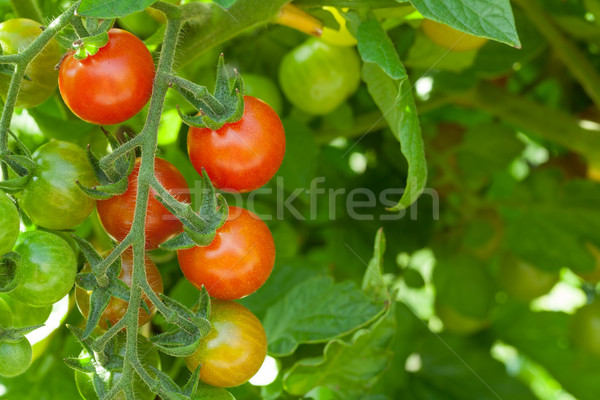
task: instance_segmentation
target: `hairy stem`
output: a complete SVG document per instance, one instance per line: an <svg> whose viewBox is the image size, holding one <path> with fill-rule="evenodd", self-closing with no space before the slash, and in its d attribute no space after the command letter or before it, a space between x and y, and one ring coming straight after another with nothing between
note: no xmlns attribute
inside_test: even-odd
<svg viewBox="0 0 600 400"><path fill-rule="evenodd" d="M19 91L27 66L42 50L50 40L68 24L74 16L75 11L79 5L80 1L77 1L49 25L25 50L18 54L10 55L0 55L0 63L12 63L16 64L15 71L12 77L4 106L0 120L0 154L5 154L8 150L8 132ZM6 164L2 164L1 168L2 172L2 180L8 177Z"/></svg>

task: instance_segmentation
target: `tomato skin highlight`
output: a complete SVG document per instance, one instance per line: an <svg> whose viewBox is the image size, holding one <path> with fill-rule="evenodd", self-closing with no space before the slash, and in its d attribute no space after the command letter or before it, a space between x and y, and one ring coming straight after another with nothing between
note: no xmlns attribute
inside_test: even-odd
<svg viewBox="0 0 600 400"><path fill-rule="evenodd" d="M46 306L54 304L68 294L74 284L77 267L76 257L68 243L57 235L43 231L30 231L21 233L14 251L20 254L21 258L17 271L16 278L18 283L16 288L8 294L15 299L33 306Z"/></svg>
<svg viewBox="0 0 600 400"><path fill-rule="evenodd" d="M230 300L239 299L255 292L266 282L273 268L275 260L275 245L271 232L264 222L256 215L244 209L233 206L229 208L230 218L217 232L214 240L210 245L203 247L198 246L188 249L178 250L178 258L181 269L186 278L199 289L204 285L211 296L223 300Z"/></svg>
<svg viewBox="0 0 600 400"><path fill-rule="evenodd" d="M267 351L267 338L261 323L247 308L237 303L230 301L212 300L210 317L211 331L202 341L195 353L185 359L186 364L192 372L201 364L200 379L207 384L218 387L231 387L238 386L246 382L256 374L265 360Z"/></svg>
<svg viewBox="0 0 600 400"><path fill-rule="evenodd" d="M27 67L25 73L30 80L23 79L15 107L32 108L44 102L51 97L56 89L58 74L54 66L60 61L61 53L60 46L56 40L52 39ZM25 50L27 46L41 34L43 24L33 20L24 18L14 18L0 23L0 45L4 55L16 54ZM0 74L0 95L5 101L12 76Z"/></svg>
<svg viewBox="0 0 600 400"><path fill-rule="evenodd" d="M129 185L127 191L121 195L97 202L98 215L101 223L107 233L119 242L125 238L129 232L133 223L137 192L137 180L141 159L137 159L134 169L129 177ZM182 223L175 217L155 198L156 192L151 188L147 206L146 225L145 230L147 250L156 249L162 243L183 230ZM179 201L191 203L188 185L183 176L176 167L164 159L155 158L155 173L158 181Z"/></svg>
<svg viewBox="0 0 600 400"><path fill-rule="evenodd" d="M268 182L278 170L283 160L285 153L285 135L283 126L279 117L270 106L261 100L250 96L244 96L245 108L241 121L228 124L216 131L206 128L189 127L187 143L190 159L196 170L200 173L205 169L214 186L221 190L236 192L248 192L259 188Z"/></svg>
<svg viewBox="0 0 600 400"><path fill-rule="evenodd" d="M93 210L96 202L85 194L76 184L77 179L84 186L90 187L96 184L94 172L86 157L85 152L82 148L70 142L58 141L53 141L40 146L33 155L33 160L37 163L37 168L25 189L15 195L23 211L27 214L34 224L50 229L57 230L71 229L83 222Z"/></svg>
<svg viewBox="0 0 600 400"><path fill-rule="evenodd" d="M59 73L59 88L63 99L71 111L83 120L97 125L111 125L120 123L132 117L142 109L151 97L155 69L154 62L150 53L142 41L132 34L123 30L114 28L109 31L109 42L94 55L82 60L78 60L73 57L74 52L70 52L62 62Z"/></svg>
<svg viewBox="0 0 600 400"><path fill-rule="evenodd" d="M20 228L20 217L14 203L4 192L0 191L0 227L1 225L0 234L0 256L1 256L11 251L17 240Z"/></svg>
<svg viewBox="0 0 600 400"><path fill-rule="evenodd" d="M0 342L0 376L7 377L14 377L23 374L29 367L32 361L32 354L33 356L32 348L27 338L23 337L18 341L13 343L9 342Z"/></svg>
<svg viewBox="0 0 600 400"><path fill-rule="evenodd" d="M107 320L110 322L111 326L116 324L127 312L129 302L116 298L112 297L107 307L102 314L98 326L105 330L108 329ZM163 280L157 267L150 259L146 257L145 262L146 277L148 282L155 293L163 293ZM131 287L133 268L133 250L129 247L121 256L121 272L119 275L119 279ZM77 305L83 316L87 318L89 314L90 296L92 294L78 287L76 289L76 299ZM150 321L155 310L154 306L144 294L143 298L151 312L150 315L140 306L138 321L140 326ZM91 272L89 265L86 265L81 272Z"/></svg>

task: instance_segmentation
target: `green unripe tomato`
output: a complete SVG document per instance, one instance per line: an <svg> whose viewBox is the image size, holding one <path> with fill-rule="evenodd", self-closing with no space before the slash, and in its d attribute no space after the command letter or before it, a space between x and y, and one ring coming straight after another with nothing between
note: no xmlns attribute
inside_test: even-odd
<svg viewBox="0 0 600 400"><path fill-rule="evenodd" d="M511 296L522 301L528 302L549 292L559 280L559 274L544 271L516 257L508 255L501 262L499 273L499 282L502 288Z"/></svg>
<svg viewBox="0 0 600 400"><path fill-rule="evenodd" d="M61 53L60 46L56 40L52 39L41 52L32 61L26 69L25 73L31 80L23 80L16 103L16 107L32 108L46 101L55 92L58 82L58 72L54 68L60 62ZM33 40L42 33L42 24L33 20L22 18L14 18L0 24L0 45L4 54L8 55L19 53L26 49ZM11 79L8 75L0 74L0 94L5 101Z"/></svg>
<svg viewBox="0 0 600 400"><path fill-rule="evenodd" d="M457 30L449 26L431 20L425 19L422 24L422 28L427 37L440 46L455 52L476 50L478 49L487 43L487 39L471 35Z"/></svg>
<svg viewBox="0 0 600 400"><path fill-rule="evenodd" d="M245 74L242 76L244 82L245 94L251 96L255 97L269 104L274 111L279 115L281 115L282 109L282 97L275 83L270 79L262 75L250 74Z"/></svg>
<svg viewBox="0 0 600 400"><path fill-rule="evenodd" d="M287 99L295 106L305 112L316 115L322 115L331 112L349 98L356 90L360 82L360 60L355 50L348 47L333 46L315 38L311 38L288 53L283 59L280 65L279 74L280 86Z"/></svg>
<svg viewBox="0 0 600 400"><path fill-rule="evenodd" d="M444 304L436 303L436 313L438 317L442 322L444 326L444 331L460 335L469 335L484 329L488 324L488 320L471 317L463 314L451 306Z"/></svg>
<svg viewBox="0 0 600 400"><path fill-rule="evenodd" d="M44 324L48 318L52 310L52 306L48 305L48 306L35 307L19 301L13 298L9 295L5 293L0 293L0 299L8 306L12 316L12 322L10 326L14 328L18 328L36 325Z"/></svg>
<svg viewBox="0 0 600 400"><path fill-rule="evenodd" d="M578 347L595 355L600 357L600 302L595 302L584 306L577 310L575 314L571 317L570 326L570 336L573 341Z"/></svg>
<svg viewBox="0 0 600 400"><path fill-rule="evenodd" d="M14 250L22 256L16 272L17 287L8 294L15 299L33 306L50 306L68 294L74 284L77 271L76 257L68 243L58 236L48 232L40 231L29 231L21 234Z"/></svg>
<svg viewBox="0 0 600 400"><path fill-rule="evenodd" d="M139 359L141 362L144 367L152 366L160 370L160 358L157 349L153 346L143 336L138 336L137 351ZM76 384L81 396L85 400L98 400L99 398L94 389L93 382L93 375L79 371L75 371L75 378ZM154 400L156 396L148 387L140 377L136 374L133 379L134 391L134 400ZM121 373L104 370L100 378L106 382L118 382L121 378ZM119 337L117 344L118 352L121 356L125 357L125 342L124 337ZM121 392L112 399L115 400L125 400L125 395ZM85 350L80 354L80 358L85 357L91 361L91 356ZM148 370L148 373L152 376L156 375L152 371Z"/></svg>
<svg viewBox="0 0 600 400"><path fill-rule="evenodd" d="M96 181L93 170L86 157L85 151L74 143L59 141L52 141L41 146L33 155L33 159L37 165L35 172L23 191L19 192L16 196L22 209L36 225L55 230L71 229L83 222L93 210L95 205L95 200L89 197L77 186L76 181L88 187L95 185Z"/></svg>
<svg viewBox="0 0 600 400"><path fill-rule="evenodd" d="M0 342L0 376L7 377L15 377L25 372L30 366L32 359L32 348L28 340L24 337L16 342Z"/></svg>
<svg viewBox="0 0 600 400"><path fill-rule="evenodd" d="M0 256L11 251L16 241L19 234L20 224L20 218L16 206L10 198L4 192L0 191Z"/></svg>

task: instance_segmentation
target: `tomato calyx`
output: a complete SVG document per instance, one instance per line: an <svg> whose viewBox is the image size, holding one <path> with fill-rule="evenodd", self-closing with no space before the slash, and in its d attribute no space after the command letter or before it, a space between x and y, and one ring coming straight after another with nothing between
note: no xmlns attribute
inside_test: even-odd
<svg viewBox="0 0 600 400"><path fill-rule="evenodd" d="M106 46L109 40L108 32L104 31L96 35L86 37L78 39L73 43L73 47L75 50L73 57L78 60L83 60L90 56L95 55L102 47Z"/></svg>
<svg viewBox="0 0 600 400"><path fill-rule="evenodd" d="M154 187L157 192L157 200L162 204L184 224L184 230L182 233L163 243L159 247L164 250L171 251L190 248L196 246L207 246L213 241L217 230L224 225L227 219L229 210L226 200L220 193L217 193L208 176L204 170L200 180L201 188L201 196L199 212L195 213L189 204L180 202L170 196L167 196L168 192L162 194L160 188Z"/></svg>
<svg viewBox="0 0 600 400"><path fill-rule="evenodd" d="M0 342L16 343L22 340L24 336L32 331L45 325L34 325L32 326L23 327L15 328L7 328L0 326Z"/></svg>
<svg viewBox="0 0 600 400"><path fill-rule="evenodd" d="M0 153L0 162L4 162L17 176L13 178L7 179L0 182L0 189L7 193L13 194L22 191L28 183L35 172L37 167L36 163L32 159L32 154L16 135L9 129L8 132L15 141L20 154L16 154L9 150L3 153Z"/></svg>
<svg viewBox="0 0 600 400"><path fill-rule="evenodd" d="M86 151L87 158L92 166L97 180L100 184L89 188L84 186L78 181L76 182L78 186L86 195L97 200L105 200L115 196L121 195L127 191L129 184L129 176L133 170L135 165L135 158L134 153L130 152L116 159L117 160L106 168L101 167L100 161L91 151L89 144ZM119 148L121 145L114 136L105 131L106 136L113 151Z"/></svg>
<svg viewBox="0 0 600 400"><path fill-rule="evenodd" d="M77 286L87 291L91 292L90 299L89 313L85 329L82 333L82 338L86 339L91 335L98 324L104 311L107 307L112 297L128 301L130 300L130 287L124 282L118 278L121 271L121 259L120 257L110 265L104 274L96 268L103 260L90 243L74 234L74 238L80 247L84 256L91 267L93 272L81 272L77 274L75 282ZM150 315L150 310L145 302L141 302L141 306Z"/></svg>
<svg viewBox="0 0 600 400"><path fill-rule="evenodd" d="M176 325L165 332L151 337L150 340L158 350L166 354L177 357L185 357L189 356L195 352L203 339L208 335L211 329L211 325L208 319L210 312L210 299L209 294L206 288L202 288L197 303L191 310L180 303L166 296L161 295L161 299L168 308L172 311L171 315L167 316L167 322Z"/></svg>
<svg viewBox="0 0 600 400"><path fill-rule="evenodd" d="M207 127L213 130L218 130L225 124L239 121L242 118L244 110L244 87L243 80L240 74L235 70L233 79L231 79L225 65L223 53L219 58L217 69L217 75L214 94L210 94L205 87L176 76L171 77L171 86L176 90L192 105L199 111L197 116L190 116L184 115L180 110L178 105L177 110L183 122L190 126L201 128Z"/></svg>

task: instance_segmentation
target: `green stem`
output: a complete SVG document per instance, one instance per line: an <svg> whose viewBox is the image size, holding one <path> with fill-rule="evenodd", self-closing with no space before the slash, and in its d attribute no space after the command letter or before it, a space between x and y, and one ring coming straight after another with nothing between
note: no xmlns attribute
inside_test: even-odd
<svg viewBox="0 0 600 400"><path fill-rule="evenodd" d="M101 158L100 162L100 166L106 170L114 161L128 153L141 145L145 134L145 129L143 129L141 133L123 144L112 152Z"/></svg>
<svg viewBox="0 0 600 400"><path fill-rule="evenodd" d="M150 376L139 371L141 367L137 355L137 338L139 309L144 286L147 282L145 267L145 220L151 182L155 177L154 168L160 118L164 106L164 102L169 86L169 78L172 72L178 38L183 22L181 18L173 18L175 13L169 12L162 53L158 65L148 115L144 129L139 136L143 137L141 160L137 183L137 198L133 224L129 235L133 244L133 270L129 305L125 316L127 333L127 339L124 372L131 373L132 369L136 370L148 385L152 386L154 382Z"/></svg>
<svg viewBox="0 0 600 400"><path fill-rule="evenodd" d="M490 84L483 84L474 90L458 95L453 99L456 103L483 110L519 128L556 143L582 155L589 160L597 160L600 156L600 135L598 131L585 129L576 118L560 110L551 109L528 99L510 94Z"/></svg>
<svg viewBox="0 0 600 400"><path fill-rule="evenodd" d="M27 66L42 50L51 39L67 25L74 16L75 11L79 4L78 0L67 10L55 20L35 39L31 43L25 50L18 54L0 56L0 63L16 63L15 73L13 74L0 120L0 154L5 154L8 149L8 131L11 121L18 94ZM3 179L7 178L7 170L5 165L2 165L2 175Z"/></svg>
<svg viewBox="0 0 600 400"><path fill-rule="evenodd" d="M21 18L27 18L32 19L38 22L42 23L44 18L35 0L11 0L10 2L17 16Z"/></svg>
<svg viewBox="0 0 600 400"><path fill-rule="evenodd" d="M525 13L533 24L547 40L553 48L558 56L580 83L597 106L600 107L600 75L584 54L578 49L576 45L565 36L555 24L551 18L539 4L537 0L514 0Z"/></svg>

